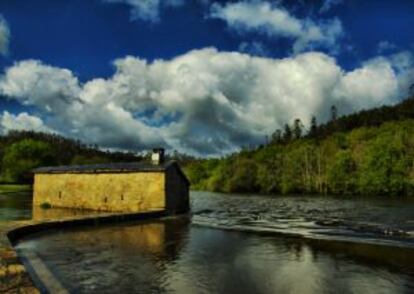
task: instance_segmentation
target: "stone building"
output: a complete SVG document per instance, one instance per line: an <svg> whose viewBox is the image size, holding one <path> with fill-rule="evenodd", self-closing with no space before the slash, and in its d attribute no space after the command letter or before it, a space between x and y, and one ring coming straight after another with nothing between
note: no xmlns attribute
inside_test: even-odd
<svg viewBox="0 0 414 294"><path fill-rule="evenodd" d="M102 211L127 212L165 211L169 214L186 213L189 209L189 181L176 162L164 162L164 149L154 149L151 162L98 164L94 165L80 165L49 167L42 167L34 170L33 202L35 206L48 205L55 207L98 210Z"/></svg>

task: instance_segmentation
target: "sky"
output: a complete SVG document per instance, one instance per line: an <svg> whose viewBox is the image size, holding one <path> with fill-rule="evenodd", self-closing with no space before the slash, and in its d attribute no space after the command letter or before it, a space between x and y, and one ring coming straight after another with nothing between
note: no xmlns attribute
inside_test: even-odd
<svg viewBox="0 0 414 294"><path fill-rule="evenodd" d="M151 148L160 147L200 156L218 156L263 143L277 129L297 118L307 127L313 114L321 124L328 119L331 106L335 104L340 115L384 105L393 105L406 98L414 81L414 1L410 0L307 0L289 1L240 0L230 1L198 0L1 0L0 5L0 135L12 130L32 130L59 134L112 150L144 151Z"/></svg>

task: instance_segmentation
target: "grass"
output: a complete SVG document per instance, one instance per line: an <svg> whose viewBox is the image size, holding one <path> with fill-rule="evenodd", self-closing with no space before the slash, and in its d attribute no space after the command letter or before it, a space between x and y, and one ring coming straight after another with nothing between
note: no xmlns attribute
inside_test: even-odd
<svg viewBox="0 0 414 294"><path fill-rule="evenodd" d="M29 191L31 190L31 186L30 185L16 184L0 184L0 193L16 192Z"/></svg>

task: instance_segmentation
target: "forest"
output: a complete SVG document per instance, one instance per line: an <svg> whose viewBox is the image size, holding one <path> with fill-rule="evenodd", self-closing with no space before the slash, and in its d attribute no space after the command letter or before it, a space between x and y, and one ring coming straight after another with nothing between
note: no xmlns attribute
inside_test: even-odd
<svg viewBox="0 0 414 294"><path fill-rule="evenodd" d="M19 183L30 184L33 180L32 170L37 167L44 166L74 165L95 164L115 162L135 162L143 160L148 160L150 156L149 150L145 152L138 152L104 151L96 145L89 145L77 140L66 138L57 134L44 133L31 131L10 131L6 135L0 136L0 184ZM188 162L196 160L193 157L174 151L166 154L167 160L175 160L184 165Z"/></svg>
<svg viewBox="0 0 414 294"><path fill-rule="evenodd" d="M345 116L338 117L336 107L332 105L330 122L318 125L315 117L311 118L310 128L305 130L300 120L296 119L292 125L286 124L282 130L276 130L267 143L252 150L244 150L220 159L201 159L193 161L184 168L190 180L193 189L223 192L278 194L326 194L407 196L414 194L414 96L394 106L386 106Z"/></svg>
<svg viewBox="0 0 414 294"><path fill-rule="evenodd" d="M0 183L30 183L33 177L31 169L41 166L49 166L75 164L88 164L114 162L133 161L139 161L143 157L133 153L101 151L96 145L87 145L77 140L72 140L56 134L49 134L30 131L10 131L5 135L0 137Z"/></svg>

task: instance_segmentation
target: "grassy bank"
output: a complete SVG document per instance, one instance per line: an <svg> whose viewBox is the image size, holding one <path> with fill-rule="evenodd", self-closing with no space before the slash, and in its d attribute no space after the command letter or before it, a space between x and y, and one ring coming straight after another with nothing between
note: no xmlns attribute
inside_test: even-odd
<svg viewBox="0 0 414 294"><path fill-rule="evenodd" d="M0 193L18 192L29 191L33 188L29 185L19 184L0 184Z"/></svg>

